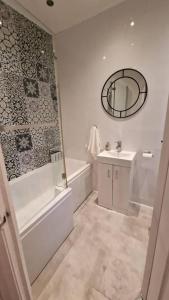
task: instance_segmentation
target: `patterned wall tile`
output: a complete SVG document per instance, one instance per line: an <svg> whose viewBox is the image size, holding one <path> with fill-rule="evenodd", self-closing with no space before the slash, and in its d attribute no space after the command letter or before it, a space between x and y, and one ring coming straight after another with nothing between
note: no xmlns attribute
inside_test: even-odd
<svg viewBox="0 0 169 300"><path fill-rule="evenodd" d="M41 148L35 148L34 150L34 154L35 164L36 168L37 168L41 167L50 162L50 154L48 149L44 147L39 147Z"/></svg>
<svg viewBox="0 0 169 300"><path fill-rule="evenodd" d="M30 150L26 151L18 153L19 162L20 166L20 170L21 174L24 174L35 169L36 168L35 165L33 150Z"/></svg>
<svg viewBox="0 0 169 300"><path fill-rule="evenodd" d="M2 132L0 135L0 140L2 148L2 150L4 154L8 154L11 155L13 151L16 151L15 137L13 132Z"/></svg>
<svg viewBox="0 0 169 300"><path fill-rule="evenodd" d="M52 99L57 101L57 95L56 88L56 84L50 84L50 90Z"/></svg>
<svg viewBox="0 0 169 300"><path fill-rule="evenodd" d="M19 14L17 14L15 18L15 23L17 30L19 38L19 45L22 59L24 56L29 60L27 61L31 60L35 62L42 62L49 65L49 61L51 58L51 53L53 53L52 42L52 36L43 30L38 26L23 16Z"/></svg>
<svg viewBox="0 0 169 300"><path fill-rule="evenodd" d="M27 124L27 117L25 108L27 107L25 105L24 92L22 80L21 78L13 73L7 73L3 72L0 76L0 122L3 124L14 125L12 124L19 125Z"/></svg>
<svg viewBox="0 0 169 300"><path fill-rule="evenodd" d="M25 94L27 97L31 97L38 98L39 96L39 91L38 82L36 80L27 78L24 78L23 81L24 88L25 92Z"/></svg>
<svg viewBox="0 0 169 300"><path fill-rule="evenodd" d="M8 155L4 155L5 163L8 179L9 181L20 176L21 174L20 166L18 157L17 152L13 152L10 156Z"/></svg>
<svg viewBox="0 0 169 300"><path fill-rule="evenodd" d="M51 99L49 98L51 98L51 94L50 85L48 83L42 82L39 81L39 87L40 97L45 98Z"/></svg>
<svg viewBox="0 0 169 300"><path fill-rule="evenodd" d="M36 28L37 42L37 60L40 64L45 65L52 68L53 64L53 46L52 39L51 35L50 35L37 26Z"/></svg>
<svg viewBox="0 0 169 300"><path fill-rule="evenodd" d="M26 98L26 109L28 118L28 122L33 124L42 123L43 123L43 117L41 113L40 112L41 105L40 100L39 98Z"/></svg>
<svg viewBox="0 0 169 300"><path fill-rule="evenodd" d="M57 126L58 112L58 107L55 83L55 73L53 55L52 36L30 21L0 1L0 13L3 23L0 29L0 55L1 59L0 66L0 124L7 125L30 125L30 129L19 129L7 134L1 134L1 141L9 180L42 166L50 161L49 150L54 147L60 150L61 144L59 127ZM56 126L50 127L46 123L56 122ZM35 125L43 124L40 128L31 128Z"/></svg>
<svg viewBox="0 0 169 300"><path fill-rule="evenodd" d="M55 84L56 81L55 74L54 59L54 57L52 60L53 64L52 62L49 68L49 79L51 83Z"/></svg>
<svg viewBox="0 0 169 300"><path fill-rule="evenodd" d="M8 176L8 180L10 180L12 179L20 176L20 166L15 143L14 134L12 133L1 133L0 136L0 140L4 157L6 168Z"/></svg>
<svg viewBox="0 0 169 300"><path fill-rule="evenodd" d="M23 74L24 77L31 78L36 80L37 78L36 63L34 60L29 60L25 57L23 57L21 61L21 65Z"/></svg>
<svg viewBox="0 0 169 300"><path fill-rule="evenodd" d="M10 99L8 93L7 86L7 82L6 77L5 79L2 73L0 76L0 124L5 125L12 125L13 123L12 116L12 112Z"/></svg>
<svg viewBox="0 0 169 300"><path fill-rule="evenodd" d="M57 93L56 84L50 84L51 97L52 97L54 109L58 114L58 110L59 106L58 108Z"/></svg>
<svg viewBox="0 0 169 300"><path fill-rule="evenodd" d="M27 114L28 118L28 122L34 124L40 123L44 123L56 121L57 117L57 115L54 109L52 100L49 98L27 98L26 100Z"/></svg>
<svg viewBox="0 0 169 300"><path fill-rule="evenodd" d="M26 124L28 123L26 111L25 97L24 92L23 82L21 77L15 74L11 73L6 73L8 74L5 74L7 82L8 98L9 96L10 102L10 107L12 111L12 116L13 124L17 125L21 125Z"/></svg>
<svg viewBox="0 0 169 300"><path fill-rule="evenodd" d="M0 3L0 13L2 21L2 25L0 29L0 54L2 67L3 71L9 72L13 72L22 75L22 72L20 60L20 53L18 43L18 38L17 31L15 25L14 18L15 12L8 6L1 2Z"/></svg>
<svg viewBox="0 0 169 300"><path fill-rule="evenodd" d="M15 136L15 140L17 151L22 152L29 150L33 149L32 148L32 142L31 135L28 133L24 133L20 134L16 134Z"/></svg>
<svg viewBox="0 0 169 300"><path fill-rule="evenodd" d="M49 150L53 148L57 148L55 149L60 150L61 145L60 136L59 129L57 129L53 127L54 128L47 128L45 131L45 133L46 143Z"/></svg>
<svg viewBox="0 0 169 300"><path fill-rule="evenodd" d="M37 65L37 74L39 81L45 82L49 82L49 69L45 66L39 63Z"/></svg>
<svg viewBox="0 0 169 300"><path fill-rule="evenodd" d="M19 14L18 13L15 17L15 24L17 31L19 42L20 57L23 76L26 77L30 78L37 79L36 65L37 61L36 56L37 58L37 43L36 28L37 26L23 16Z"/></svg>
<svg viewBox="0 0 169 300"><path fill-rule="evenodd" d="M47 144L46 145L46 140L44 132L45 129L43 128L34 129L36 128L32 129L31 130L31 135L33 147L34 149L37 148L35 149L40 148L46 148Z"/></svg>
<svg viewBox="0 0 169 300"><path fill-rule="evenodd" d="M46 122L51 122L56 121L57 117L57 115L54 109L53 105L53 101L49 98L48 99L46 98L41 98L41 107L40 111L42 116L43 116L43 121Z"/></svg>

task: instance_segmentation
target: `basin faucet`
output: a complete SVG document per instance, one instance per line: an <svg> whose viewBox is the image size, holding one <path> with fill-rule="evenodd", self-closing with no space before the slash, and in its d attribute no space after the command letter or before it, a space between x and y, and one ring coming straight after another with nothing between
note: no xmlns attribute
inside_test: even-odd
<svg viewBox="0 0 169 300"><path fill-rule="evenodd" d="M115 142L117 144L116 147L117 152L121 152L122 150L122 141L119 141L119 140Z"/></svg>

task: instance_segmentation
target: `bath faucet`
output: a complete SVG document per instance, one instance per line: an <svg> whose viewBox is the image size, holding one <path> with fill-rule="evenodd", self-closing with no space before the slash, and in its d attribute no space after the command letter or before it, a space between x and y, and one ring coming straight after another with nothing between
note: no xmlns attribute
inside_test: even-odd
<svg viewBox="0 0 169 300"><path fill-rule="evenodd" d="M116 147L117 152L121 152L122 150L122 141L116 141L115 143L117 144Z"/></svg>

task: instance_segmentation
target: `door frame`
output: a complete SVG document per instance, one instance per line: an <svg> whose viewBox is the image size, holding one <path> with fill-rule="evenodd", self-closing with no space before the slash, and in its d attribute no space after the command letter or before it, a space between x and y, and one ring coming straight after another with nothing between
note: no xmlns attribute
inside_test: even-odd
<svg viewBox="0 0 169 300"><path fill-rule="evenodd" d="M0 278L1 276L0 285L0 295L3 300L9 299L8 300L16 299L14 300L32 300L31 289L29 281L25 262L21 242L17 226L15 213L14 208L10 199L10 194L6 171L2 150L0 144L0 224L1 222L0 231L0 245L1 249L0 254Z"/></svg>
<svg viewBox="0 0 169 300"><path fill-rule="evenodd" d="M157 258L157 246L159 242L159 233L160 223L164 217L162 213L165 203L165 198L166 192L169 187L169 181L167 180L169 175L169 100L168 104L166 116L164 133L162 142L163 144L161 152L161 156L159 168L158 178L156 186L157 186L156 191L156 196L153 213L148 249L143 281L142 285L142 289L141 293L144 300L154 300L156 299L160 300L160 293L158 297L159 298L155 298L150 291L150 289L158 284L159 290L162 288L163 283L159 281L155 283L154 279L157 275L153 272L158 272L153 268L156 264L160 263L160 257ZM165 273L165 270L162 271ZM156 294L157 297L157 291Z"/></svg>

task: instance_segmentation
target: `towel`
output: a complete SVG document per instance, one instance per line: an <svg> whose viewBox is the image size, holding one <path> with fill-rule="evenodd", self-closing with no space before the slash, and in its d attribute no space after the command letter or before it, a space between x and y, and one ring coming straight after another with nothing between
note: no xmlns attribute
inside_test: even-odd
<svg viewBox="0 0 169 300"><path fill-rule="evenodd" d="M101 149L101 147L100 136L99 131L96 126L93 126L90 131L90 138L89 140L88 151L95 160L96 158L96 156L100 153Z"/></svg>

